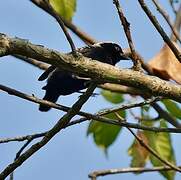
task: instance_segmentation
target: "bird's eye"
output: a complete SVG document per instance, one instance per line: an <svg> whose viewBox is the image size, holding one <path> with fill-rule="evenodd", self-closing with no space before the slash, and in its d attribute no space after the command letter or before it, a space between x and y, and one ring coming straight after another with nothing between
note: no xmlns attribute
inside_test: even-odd
<svg viewBox="0 0 181 180"><path fill-rule="evenodd" d="M115 47L116 51L118 51L119 53L120 49L119 47Z"/></svg>

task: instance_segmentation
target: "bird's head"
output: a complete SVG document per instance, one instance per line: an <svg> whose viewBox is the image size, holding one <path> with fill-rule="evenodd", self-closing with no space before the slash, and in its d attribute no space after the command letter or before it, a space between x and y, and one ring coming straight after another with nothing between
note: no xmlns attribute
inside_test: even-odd
<svg viewBox="0 0 181 180"><path fill-rule="evenodd" d="M105 51L110 55L110 56L112 60L113 65L114 65L120 61L121 60L129 60L128 56L126 56L123 52L122 48L117 44L112 42L101 42L97 44L106 50Z"/></svg>

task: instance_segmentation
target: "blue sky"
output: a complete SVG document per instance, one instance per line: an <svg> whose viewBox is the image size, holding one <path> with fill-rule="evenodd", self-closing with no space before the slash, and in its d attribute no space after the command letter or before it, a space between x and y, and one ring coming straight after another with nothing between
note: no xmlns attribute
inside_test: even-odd
<svg viewBox="0 0 181 180"><path fill-rule="evenodd" d="M106 158L102 151L96 147L91 137L86 137L87 122L67 128L53 138L48 144L29 159L19 168L15 171L15 180L45 179L82 180L88 179L87 174L93 170L123 167L129 167L130 159L127 155L127 150L133 139L133 138L124 128L115 143L109 148L109 156ZM13 37L15 36L27 39L33 43L38 44L64 52L70 51L70 48L61 30L55 20L30 3L30 1L22 0L5 0L1 1L0 12L0 32L5 33ZM47 130L53 126L63 113L56 110L52 110L47 113L39 113L37 105L12 96L0 91L0 100L1 104L0 112L1 116L0 137L11 137L19 135L24 135ZM73 19L74 23L79 26L96 39L102 41L113 41L118 43L124 48L128 47L116 10L112 3L112 0L78 0L77 5L77 10ZM159 50L163 43L161 37L154 29L144 13L142 11L137 1L128 0L126 1L121 1L126 15L131 25L132 36L138 52L147 60L153 56ZM42 97L44 93L41 88L46 82L38 82L37 80L42 71L12 57L4 57L0 59L0 83L17 89L28 94L33 94L38 97ZM12 162L16 152L22 145L22 143L9 143L0 145L0 171L9 163ZM140 180L153 178L156 180L164 179L157 173L149 173L140 175L129 174L108 176L101 179L109 180L128 179ZM89 100L82 109L88 112L96 112L100 109L113 106L104 100L100 95ZM71 106L77 99L79 94L75 94L68 96L59 98L59 103ZM181 161L179 154L179 148L181 145L177 140L178 135L174 135L173 139L176 150L177 159ZM72 35L77 47L85 45L73 33ZM168 28L154 8L151 6L154 13L159 16L159 19L162 23L163 27ZM168 5L165 0L160 0L161 3L168 7ZM118 66L130 66L127 64L122 65L120 62ZM176 179L180 179L181 175L177 175Z"/></svg>

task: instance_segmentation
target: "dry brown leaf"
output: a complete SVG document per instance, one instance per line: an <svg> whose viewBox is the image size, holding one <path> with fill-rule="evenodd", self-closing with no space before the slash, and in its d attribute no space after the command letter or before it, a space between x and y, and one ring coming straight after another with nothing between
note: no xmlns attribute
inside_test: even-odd
<svg viewBox="0 0 181 180"><path fill-rule="evenodd" d="M129 149L128 148L128 153L131 157L132 155L131 167L144 167L149 156L149 152L135 139L133 143ZM141 138L144 143L148 145L148 140L143 131L138 131L137 133L137 137L138 135L140 139Z"/></svg>
<svg viewBox="0 0 181 180"><path fill-rule="evenodd" d="M163 79L168 80L172 79L173 80L180 84L181 84L181 64L177 59L173 53L167 45L164 45L163 47L158 54L151 59L148 63L151 67L153 70L154 74ZM175 46L176 46L179 51L181 51L181 49L177 43L173 42Z"/></svg>
<svg viewBox="0 0 181 180"><path fill-rule="evenodd" d="M147 158L147 157L149 153L145 148L146 147L143 147L137 140L135 146L136 147L139 153L142 157ZM148 139L147 138L142 131L138 131L137 134L138 137L142 139L143 142L147 145L148 145Z"/></svg>

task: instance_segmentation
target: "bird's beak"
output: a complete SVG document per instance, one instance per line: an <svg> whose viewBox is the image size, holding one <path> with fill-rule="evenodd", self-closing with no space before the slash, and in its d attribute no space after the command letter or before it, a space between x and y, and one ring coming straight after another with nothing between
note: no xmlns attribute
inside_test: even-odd
<svg viewBox="0 0 181 180"><path fill-rule="evenodd" d="M130 60L130 58L126 55L122 53L120 54L121 60Z"/></svg>

